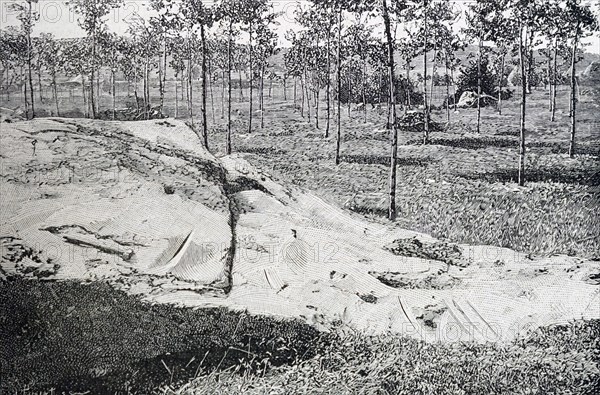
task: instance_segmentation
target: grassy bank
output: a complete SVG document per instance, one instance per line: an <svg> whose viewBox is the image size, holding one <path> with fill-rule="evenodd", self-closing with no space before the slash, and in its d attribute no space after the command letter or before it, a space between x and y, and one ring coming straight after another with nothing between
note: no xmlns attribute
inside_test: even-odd
<svg viewBox="0 0 600 395"><path fill-rule="evenodd" d="M381 394L592 394L600 383L600 320L584 321L539 329L527 337L507 345L463 343L451 344L430 344L408 338L390 335L371 337L339 330L326 335L296 321L283 321L214 309L193 310L164 305L148 305L105 284L51 283L17 280L0 283L0 360L2 364L2 393L32 392L55 393L74 391L95 393L246 394L286 394L305 393L356 394L360 393Z"/></svg>
<svg viewBox="0 0 600 395"><path fill-rule="evenodd" d="M205 374L179 389L165 392L179 395L224 394L454 394L594 394L600 384L600 321L596 320L538 329L527 338L508 345L479 344L427 344L420 341L392 336L366 337L359 335L342 336L333 335L321 346L318 357L290 366L283 366L263 375L250 374L242 375L232 372Z"/></svg>

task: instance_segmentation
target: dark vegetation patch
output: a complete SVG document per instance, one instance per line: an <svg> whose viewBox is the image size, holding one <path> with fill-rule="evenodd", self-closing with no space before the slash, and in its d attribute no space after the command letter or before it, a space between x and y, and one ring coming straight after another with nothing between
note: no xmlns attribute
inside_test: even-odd
<svg viewBox="0 0 600 395"><path fill-rule="evenodd" d="M548 182L595 186L600 186L600 170L591 168L579 169L559 168L555 169L549 168L534 169L526 170L527 182ZM475 172L462 174L460 176L466 179L477 180L482 180L492 183L498 182L505 183L516 183L518 180L518 170L514 169L505 169L493 172L479 173Z"/></svg>
<svg viewBox="0 0 600 395"><path fill-rule="evenodd" d="M398 239L383 248L396 255L408 257L414 257L440 261L450 265L465 267L469 264L467 260L463 258L461 248L454 244L443 242L436 242L430 243L421 241L416 238L409 238L405 239Z"/></svg>
<svg viewBox="0 0 600 395"><path fill-rule="evenodd" d="M452 138L448 139L440 138L434 138L430 140L430 145L439 145L472 150L483 149L490 147L509 148L518 147L519 142L514 139L505 139L490 137L463 137L461 138ZM422 144L422 140L413 140L408 143L414 145Z"/></svg>
<svg viewBox="0 0 600 395"><path fill-rule="evenodd" d="M450 276L446 272L431 273L426 276L417 278L409 277L402 273L382 272L369 272L370 275L378 279L381 283L393 288L402 289L416 289L439 290L450 289L460 284L460 280Z"/></svg>
<svg viewBox="0 0 600 395"><path fill-rule="evenodd" d="M287 151L281 150L274 147L253 147L244 146L240 147L236 147L238 152L253 154L262 155L283 155L287 154Z"/></svg>
<svg viewBox="0 0 600 395"><path fill-rule="evenodd" d="M499 136L512 136L516 137L520 136L520 130L516 129L504 129L494 133L494 135Z"/></svg>
<svg viewBox="0 0 600 395"><path fill-rule="evenodd" d="M367 215L371 215L379 217L387 217L388 213L386 209L379 207L363 205L354 205L349 207L350 210L360 214Z"/></svg>
<svg viewBox="0 0 600 395"><path fill-rule="evenodd" d="M417 111L409 111L398 119L398 128L402 131L410 132L415 133L424 133L425 129L425 121L426 119L424 111L421 110ZM441 123L434 121L430 115L429 124L429 132L431 133L444 131L445 126Z"/></svg>
<svg viewBox="0 0 600 395"><path fill-rule="evenodd" d="M375 141L390 142L390 134L389 130L376 130L374 131L368 131L368 140ZM367 134L362 130L358 131L350 130L342 135L342 142L348 142L356 140L361 140L362 142L366 138L365 134Z"/></svg>
<svg viewBox="0 0 600 395"><path fill-rule="evenodd" d="M350 163L363 164L374 164L388 166L389 168L392 159L388 156L370 155L344 155L340 157L342 162ZM397 166L414 166L423 167L432 162L431 159L416 158L404 157L398 157L397 160Z"/></svg>
<svg viewBox="0 0 600 395"><path fill-rule="evenodd" d="M13 393L28 387L30 391L55 389L56 393L71 391L98 393L151 393L161 386L186 382L195 376L199 369L225 369L241 364L248 370L264 368L267 359L269 366L278 366L314 356L312 342L320 335L314 328L296 321L286 321L231 312L224 309L205 309L195 310L165 305L151 305L102 283L83 284L72 282L48 282L28 281L16 278L0 283L0 359L2 366L2 378L0 392Z"/></svg>
<svg viewBox="0 0 600 395"><path fill-rule="evenodd" d="M358 294L358 295L362 301L363 300L364 302L373 304L377 303L378 299L375 295L369 294Z"/></svg>

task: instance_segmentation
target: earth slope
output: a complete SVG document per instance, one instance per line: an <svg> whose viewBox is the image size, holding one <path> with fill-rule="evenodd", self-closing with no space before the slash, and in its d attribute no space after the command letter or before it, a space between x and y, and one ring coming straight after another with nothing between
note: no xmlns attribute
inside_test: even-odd
<svg viewBox="0 0 600 395"><path fill-rule="evenodd" d="M535 327L577 319L600 317L599 283L600 263L574 257L558 256L538 258L498 247L457 245L439 242L428 236L367 221L334 206L308 192L281 185L237 155L216 158L202 147L197 136L183 123L171 120L121 123L84 120L44 119L1 124L0 145L1 241L0 279L15 275L50 280L104 281L153 303L174 303L194 307L223 306L255 313L299 318L325 329L333 325L374 333L395 332L435 341L478 340L505 341Z"/></svg>

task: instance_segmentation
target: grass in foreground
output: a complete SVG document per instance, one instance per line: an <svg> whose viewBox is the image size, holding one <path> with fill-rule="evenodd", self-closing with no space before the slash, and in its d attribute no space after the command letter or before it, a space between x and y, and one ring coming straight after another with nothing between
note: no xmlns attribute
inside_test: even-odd
<svg viewBox="0 0 600 395"><path fill-rule="evenodd" d="M137 297L127 295L105 283L43 282L13 278L0 283L0 393L5 394L54 390L54 394L89 391L93 394L124 393L149 394L162 385L184 383L195 376L200 367L220 370L239 365L240 359L253 360L248 366L257 370L267 362L273 367L314 356L310 345L320 334L315 329L298 321L280 320L268 317L251 316L222 309L198 309L180 308L170 305L142 303Z"/></svg>
<svg viewBox="0 0 600 395"><path fill-rule="evenodd" d="M239 374L239 368L217 373L204 374L177 390L164 389L164 393L181 395L224 394L477 394L594 394L600 384L600 320L594 320L538 329L526 339L506 345L482 344L429 344L416 340L388 335L376 337L367 337L359 335L331 335L323 338L318 356L291 366L282 366L267 372Z"/></svg>
<svg viewBox="0 0 600 395"><path fill-rule="evenodd" d="M391 334L369 337L339 328L331 333L321 333L303 323L231 312L223 309L194 310L166 305L150 305L102 283L83 284L68 282L49 283L12 279L0 283L0 361L2 365L1 393L40 393L147 394L296 394L301 393L360 394L592 394L600 383L600 320L583 321L539 329L526 338L507 345L463 343L451 344L432 344Z"/></svg>

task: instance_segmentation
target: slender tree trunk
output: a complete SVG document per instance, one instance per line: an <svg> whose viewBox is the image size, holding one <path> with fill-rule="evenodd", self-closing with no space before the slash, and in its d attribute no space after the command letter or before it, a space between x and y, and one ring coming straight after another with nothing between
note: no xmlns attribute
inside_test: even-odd
<svg viewBox="0 0 600 395"><path fill-rule="evenodd" d="M502 113L502 87L504 76L505 62L505 58L506 54L503 52L501 56L501 70L499 78L498 89L498 105L497 103L498 114L501 115Z"/></svg>
<svg viewBox="0 0 600 395"><path fill-rule="evenodd" d="M397 214L396 209L396 192L397 162L398 136L396 114L396 100L394 79L395 75L394 54L394 50L390 25L390 20L387 5L387 1L383 0L383 16L385 28L385 32L387 41L389 78L389 93L392 111L391 134L391 157L389 183L389 199L388 218L392 221L396 219Z"/></svg>
<svg viewBox="0 0 600 395"><path fill-rule="evenodd" d="M325 138L329 137L330 130L331 110L331 30L327 28L327 40L326 44L327 58L327 67L326 90L326 102L327 110L325 134Z"/></svg>
<svg viewBox="0 0 600 395"><path fill-rule="evenodd" d="M520 144L519 159L518 182L519 186L524 186L525 184L525 128L526 106L527 82L525 77L526 73L525 62L525 58L523 44L523 27L521 27L519 33L520 34L519 41L519 57L521 72L521 87L522 91L521 100L521 109L520 132Z"/></svg>
<svg viewBox="0 0 600 395"><path fill-rule="evenodd" d="M228 90L228 102L227 109L228 113L227 124L227 138L226 145L227 143L226 151L229 156L232 152L231 119L232 103L231 97L232 91L231 77L232 61L232 39L233 21L231 20L229 21L228 42L227 50L228 62L227 70Z"/></svg>
<svg viewBox="0 0 600 395"><path fill-rule="evenodd" d="M296 109L297 105L297 78L295 75L294 78L293 95L294 109Z"/></svg>
<svg viewBox="0 0 600 395"><path fill-rule="evenodd" d="M3 73L6 72L6 77L5 92L6 102L10 101L10 96L9 89L10 85L9 78L10 78L9 69L7 66L3 71Z"/></svg>
<svg viewBox="0 0 600 395"><path fill-rule="evenodd" d="M533 72L535 59L534 58L533 42L534 40L534 32L532 29L530 35L529 39L527 43L527 47L529 50L529 60L527 72L527 93L531 93L531 85L533 78Z"/></svg>
<svg viewBox="0 0 600 395"><path fill-rule="evenodd" d="M284 73L283 80L283 87L284 101L287 102L287 74Z"/></svg>
<svg viewBox="0 0 600 395"><path fill-rule="evenodd" d="M437 68L437 62L436 64L437 56L437 46L434 45L434 50L432 60L433 61L431 79L430 89L429 100L429 107L431 108L433 104L433 100L435 84L435 75ZM437 40L436 36L434 34L434 43L436 39Z"/></svg>
<svg viewBox="0 0 600 395"><path fill-rule="evenodd" d="M145 76L144 74L145 85L146 107L145 109L146 113L146 120L150 119L150 110L151 106L150 93L150 85L149 77L150 69L149 71L150 66L149 63L150 61L148 48L147 50L146 61Z"/></svg>
<svg viewBox="0 0 600 395"><path fill-rule="evenodd" d="M147 64L145 63L144 67L143 84L143 96L144 106L143 110L145 119L148 120L148 116L147 87Z"/></svg>
<svg viewBox="0 0 600 395"><path fill-rule="evenodd" d="M337 66L337 132L336 141L335 164L339 165L340 161L341 137L341 41L342 19L342 10L340 5L338 12L338 34L336 68Z"/></svg>
<svg viewBox="0 0 600 395"><path fill-rule="evenodd" d="M186 108L188 116L189 116L191 109L190 105L189 88L187 83L186 82L188 78L187 76L188 74L187 68L186 67L185 74L182 70L181 82L182 88L182 100L185 100L186 104ZM184 95L185 92L185 97Z"/></svg>
<svg viewBox="0 0 600 395"><path fill-rule="evenodd" d="M261 68L260 94L260 98L261 118L261 123L260 125L261 129L264 128L264 115L265 111L264 104L264 82L265 66L264 61ZM309 118L310 120L310 116L309 114Z"/></svg>
<svg viewBox="0 0 600 395"><path fill-rule="evenodd" d="M315 118L316 128L318 129L320 128L319 121L319 104L320 94L320 90L317 86L316 90L315 104Z"/></svg>
<svg viewBox="0 0 600 395"><path fill-rule="evenodd" d="M83 101L84 115L86 118L89 117L89 113L88 111L89 109L88 104L88 100L86 91L85 86L85 78L84 74L81 75L82 79L82 95Z"/></svg>
<svg viewBox="0 0 600 395"><path fill-rule="evenodd" d="M7 66L6 72L7 78L6 76L7 81L6 88L6 95L7 101L10 101L10 89L9 89L12 84L12 80L11 82L9 82L10 76L9 68Z"/></svg>
<svg viewBox="0 0 600 395"><path fill-rule="evenodd" d="M137 113L138 115L142 114L140 112L139 104L138 89L139 82L138 84L138 72L137 68L135 68L134 75L135 75L134 80L134 94L136 103Z"/></svg>
<svg viewBox="0 0 600 395"><path fill-rule="evenodd" d="M450 72L451 70L451 79L453 87L453 98L454 110L456 113L457 109L456 90L456 86L454 82L455 81L454 76L454 67L451 67Z"/></svg>
<svg viewBox="0 0 600 395"><path fill-rule="evenodd" d="M408 62L407 65L407 108L410 109L412 108L411 97L411 81L410 76L411 66L411 62ZM405 113L406 115L406 110Z"/></svg>
<svg viewBox="0 0 600 395"><path fill-rule="evenodd" d="M225 90L226 74L227 74L226 70L223 70L222 73L221 95L221 119L225 119Z"/></svg>
<svg viewBox="0 0 600 395"><path fill-rule="evenodd" d="M477 86L478 91L477 102L477 132L479 135L480 131L481 121L481 110L482 80L482 74L481 70L482 64L482 39L479 35L478 50L477 66L478 72L478 88Z"/></svg>
<svg viewBox="0 0 600 395"><path fill-rule="evenodd" d="M112 95L112 120L114 121L116 118L116 94L115 87L116 89L115 78L115 73L114 69L112 70L111 71L111 75Z"/></svg>
<svg viewBox="0 0 600 395"><path fill-rule="evenodd" d="M551 47L551 43L547 43L547 54L546 52L547 59L547 77L544 86L544 88L548 87L549 91L548 102L548 108L550 113L552 110L552 86L551 82L552 64Z"/></svg>
<svg viewBox="0 0 600 395"><path fill-rule="evenodd" d="M450 82L448 78L449 74L448 73L449 64L448 59L448 53L445 49L444 53L445 59L445 75L444 80L445 78L446 96L446 108L447 122L449 125L450 121L450 106L449 104L450 90L449 88Z"/></svg>
<svg viewBox="0 0 600 395"><path fill-rule="evenodd" d="M305 80L304 84L305 90L304 94L306 95L306 102L307 116L308 122L310 125L311 121L311 108L310 95L310 91L309 82L306 76L307 74L306 68L305 66L304 73L304 80Z"/></svg>
<svg viewBox="0 0 600 395"><path fill-rule="evenodd" d="M301 117L304 118L305 98L305 86L304 75L304 71L303 71L300 77L301 105Z"/></svg>
<svg viewBox="0 0 600 395"><path fill-rule="evenodd" d="M238 101L243 102L244 96L243 91L242 76L242 72L241 68L239 70L238 68L238 73L239 91L240 96Z"/></svg>
<svg viewBox="0 0 600 395"><path fill-rule="evenodd" d="M314 89L315 109L315 124L317 129L319 129L319 90L320 92L319 86L320 80L319 82L318 65L318 60L315 63L315 70L314 70L316 77L312 80L316 81L313 88ZM319 52L320 50L320 36L317 32L316 43L316 47Z"/></svg>
<svg viewBox="0 0 600 395"><path fill-rule="evenodd" d="M574 41L572 50L571 69L571 105L572 109L571 122L571 131L569 149L569 157L573 158L575 154L576 146L575 136L576 134L576 112L577 98L576 93L577 89L576 72L576 56L578 41L578 37L576 34ZM575 29L578 30L579 26Z"/></svg>
<svg viewBox="0 0 600 395"><path fill-rule="evenodd" d="M208 62L208 74L209 78L208 79L209 87L211 102L211 106L212 120L213 124L216 124L216 120L214 104L214 100L213 81L213 68L212 64L211 57L209 57Z"/></svg>
<svg viewBox="0 0 600 395"><path fill-rule="evenodd" d="M40 102L42 105L44 102L43 93L43 89L41 79L41 69L38 65L37 72L38 81L38 86Z"/></svg>
<svg viewBox="0 0 600 395"><path fill-rule="evenodd" d="M552 83L553 87L552 92L552 101L551 118L551 122L555 122L556 107L557 85L557 66L558 38L555 38L554 46L553 61L553 68Z"/></svg>
<svg viewBox="0 0 600 395"><path fill-rule="evenodd" d="M205 148L209 150L208 134L207 113L207 48L205 26L202 22L200 26L200 31L202 51L202 66L201 64L202 72L202 114L203 140Z"/></svg>
<svg viewBox="0 0 600 395"><path fill-rule="evenodd" d="M57 114L57 117L60 117L59 101L58 94L58 90L56 78L56 74L54 71L52 74L53 82L53 86L55 102Z"/></svg>
<svg viewBox="0 0 600 395"><path fill-rule="evenodd" d="M181 98L180 96L181 101L187 100L186 99L187 91L187 87L185 82L187 78L186 75L187 75L187 71L184 73L183 69L180 77L181 83ZM186 105L188 105L187 110L189 113L189 104L190 103L186 102Z"/></svg>
<svg viewBox="0 0 600 395"><path fill-rule="evenodd" d="M249 68L250 72L249 77L249 116L248 129L248 133L252 133L253 106L253 72L254 74L252 54L253 50L252 41L253 27L251 22L249 25Z"/></svg>
<svg viewBox="0 0 600 395"><path fill-rule="evenodd" d="M178 85L177 74L175 77L175 119L177 119L179 115L178 114L179 103L178 90Z"/></svg>
<svg viewBox="0 0 600 395"><path fill-rule="evenodd" d="M164 103L164 98L166 90L166 81L168 68L167 67L167 60L168 56L167 49L167 45L166 38L164 38L163 41L163 65L162 86L161 107L161 114L163 113Z"/></svg>
<svg viewBox="0 0 600 395"><path fill-rule="evenodd" d="M391 129L392 107L391 102L391 97L389 97L389 93L388 92L387 105L387 112L386 125L386 129L389 130Z"/></svg>
<svg viewBox="0 0 600 395"><path fill-rule="evenodd" d="M100 112L101 91L100 78L101 66L100 66L97 73L96 80L96 106L96 113L99 114Z"/></svg>
<svg viewBox="0 0 600 395"><path fill-rule="evenodd" d="M164 101L164 91L165 87L164 86L163 77L166 73L166 68L164 68L162 60L165 55L166 51L166 46L164 34L162 36L162 50L158 57L158 63L159 67L158 68L159 90L160 99L159 104L159 113L163 115Z"/></svg>
<svg viewBox="0 0 600 395"><path fill-rule="evenodd" d="M29 119L29 103L28 96L27 83L24 70L22 66L21 68L21 81L23 81L23 92L22 90L26 118Z"/></svg>
<svg viewBox="0 0 600 395"><path fill-rule="evenodd" d="M429 107L427 97L427 61L428 39L428 25L427 10L428 4L427 0L424 0L424 14L425 12L424 21L424 46L423 50L424 56L424 79L423 84L424 96L423 94L425 110L424 125L424 134L423 143L428 145L429 141Z"/></svg>
<svg viewBox="0 0 600 395"><path fill-rule="evenodd" d="M92 113L92 118L97 118L96 110L94 94L94 77L95 71L96 49L96 29L95 22L92 31L92 44L91 42L92 48L91 64L90 79L90 98Z"/></svg>
<svg viewBox="0 0 600 395"><path fill-rule="evenodd" d="M378 69L379 76L378 91L378 104L381 105L382 99L383 78L383 70L379 71Z"/></svg>
<svg viewBox="0 0 600 395"><path fill-rule="evenodd" d="M35 112L34 93L32 73L32 53L33 49L32 45L31 34L32 33L28 32L27 37L27 45L28 55L27 59L28 63L28 81L30 93L31 107L31 118L35 118ZM31 18L31 6L32 8L31 2L29 2L29 18Z"/></svg>
<svg viewBox="0 0 600 395"><path fill-rule="evenodd" d="M347 91L348 111L348 116L350 119L351 115L351 108L352 100L351 102L352 96L352 81L350 71L348 71Z"/></svg>
<svg viewBox="0 0 600 395"><path fill-rule="evenodd" d="M187 85L189 93L189 111L190 121L193 128L194 125L194 111L193 88L193 66L192 59L191 40L188 34L188 71L187 76L188 78Z"/></svg>
<svg viewBox="0 0 600 395"><path fill-rule="evenodd" d="M363 59L363 81L362 92L363 106L364 118L364 122L367 123L367 101L366 97L367 85L367 60L365 56Z"/></svg>

